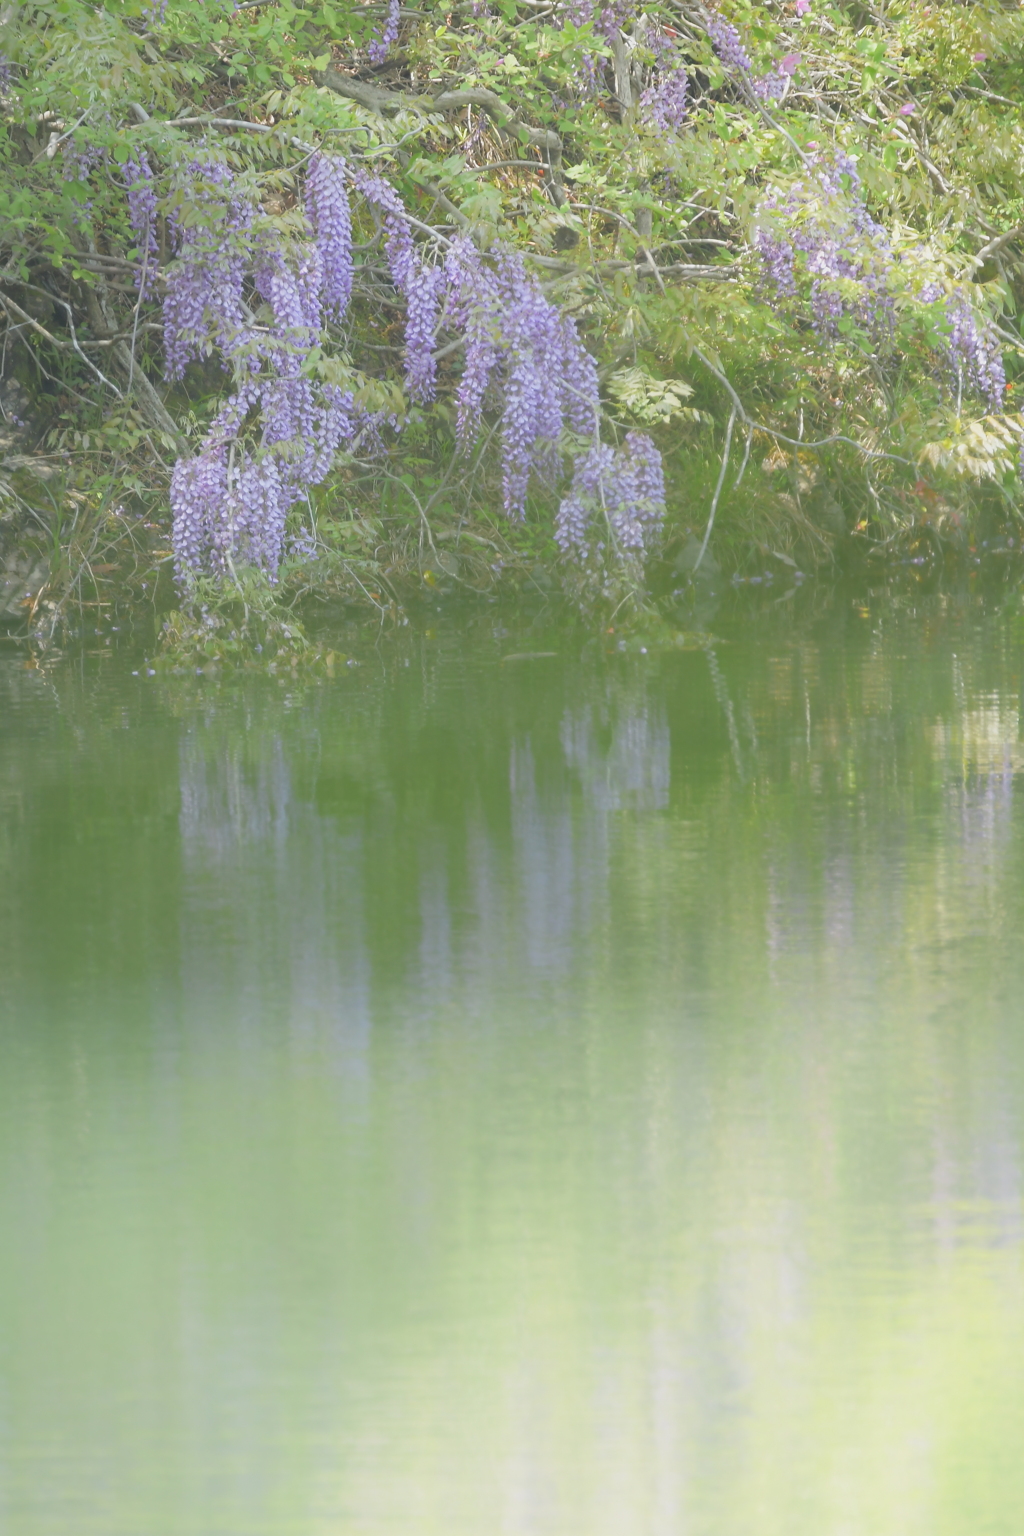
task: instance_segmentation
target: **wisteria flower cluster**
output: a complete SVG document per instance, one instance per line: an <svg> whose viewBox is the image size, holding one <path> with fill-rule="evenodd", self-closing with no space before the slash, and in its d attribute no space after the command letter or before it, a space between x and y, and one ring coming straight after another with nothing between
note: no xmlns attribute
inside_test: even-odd
<svg viewBox="0 0 1024 1536"><path fill-rule="evenodd" d="M445 283L444 273L424 261L414 241L404 206L396 191L384 178L357 170L353 172L354 184L368 202L381 212L385 229L385 250L392 279L405 300L407 313L405 340L406 385L413 400L426 402L434 398L436 369L433 353L437 313Z"/></svg>
<svg viewBox="0 0 1024 1536"><path fill-rule="evenodd" d="M723 18L712 12L706 19L705 28L715 50L723 64L728 68L748 76L752 74L753 66L737 29Z"/></svg>
<svg viewBox="0 0 1024 1536"><path fill-rule="evenodd" d="M388 0L388 7L382 32L371 40L367 50L371 63L379 65L386 60L390 48L397 39L400 25L400 0Z"/></svg>
<svg viewBox="0 0 1024 1536"><path fill-rule="evenodd" d="M660 65L654 82L643 93L640 103L641 117L652 127L665 136L678 132L682 127L687 115L688 78L685 66L674 50Z"/></svg>
<svg viewBox="0 0 1024 1536"><path fill-rule="evenodd" d="M336 157L316 154L310 163L305 182L305 209L322 262L322 296L326 311L338 321L343 319L351 297L353 276L351 215L347 189L344 163Z"/></svg>
<svg viewBox="0 0 1024 1536"><path fill-rule="evenodd" d="M592 24L599 35L611 40L628 17L624 4L612 9L600 9L593 0L562 0L560 11L567 21L577 28ZM594 99L603 89L606 60L603 55L583 49L577 58L572 76L572 85L576 95L583 99Z"/></svg>
<svg viewBox="0 0 1024 1536"><path fill-rule="evenodd" d="M1006 387L1006 377L999 340L991 321L987 316L978 316L963 288L958 288L946 299L945 310L949 327L948 346L950 366L957 380L958 392L964 382L984 399L992 412L1002 409Z"/></svg>
<svg viewBox="0 0 1024 1536"><path fill-rule="evenodd" d="M486 263L467 236L454 241L445 262L448 291L447 307L451 322L465 331L465 366L457 395L459 441L466 445L476 436L488 392L502 399L501 417L505 511L512 517L522 517L532 475L553 483L561 469L560 442L565 429L589 436L597 431L600 407L596 365L579 338L574 322L548 301L518 254L500 249L493 263Z"/></svg>
<svg viewBox="0 0 1024 1536"><path fill-rule="evenodd" d="M104 158L104 149L78 135L73 134L64 140L62 147L62 156L63 176L65 181L87 182L94 166Z"/></svg>
<svg viewBox="0 0 1024 1536"><path fill-rule="evenodd" d="M341 316L352 288L350 221L342 164L323 157L311 165L306 191L310 238L289 250L265 234L254 254L250 248L256 209L235 191L230 171L220 163L193 166L195 197L204 222L178 228L178 262L171 268L164 305L165 357L168 378L180 377L187 360L218 350L235 372L237 386L212 423L198 455L177 462L170 487L178 574L206 570L223 575L242 560L276 574L282 556L288 512L331 471L338 449L353 437L361 422L350 393L307 377L304 364L322 334L325 307ZM261 324L248 299L250 282L253 298L262 299L272 318ZM253 422L259 429L259 445L249 446Z"/></svg>
<svg viewBox="0 0 1024 1536"><path fill-rule="evenodd" d="M596 364L579 338L574 321L548 300L518 254L500 247L486 258L466 235L451 241L443 262L430 263L417 245L402 201L391 183L332 156L316 155L304 186L308 237L286 246L262 224L222 163L198 163L191 167L201 221L179 227L177 257L168 277L164 311L167 377L179 378L188 360L218 351L235 376L235 385L194 458L180 460L173 473L174 546L179 571L230 572L238 559L276 573L283 552L288 511L329 473L337 452L358 433L372 437L375 426L355 407L351 394L316 381L306 359L320 343L326 318L343 319L352 289L352 229L346 181L382 216L389 273L406 306L406 384L412 398L430 401L436 391L434 348L441 318L464 336L465 364L457 392L459 442L464 449L477 438L488 403L500 413L505 508L511 517L522 517L533 477L553 488L562 473L566 432L592 441L579 460L565 517L564 549L576 548L570 529L578 526L582 540L600 506L609 548L632 556L644 548L665 511L660 456L650 439L633 433L617 453L600 445L600 402ZM143 230L153 215L141 160L132 169L133 218Z"/></svg>
<svg viewBox="0 0 1024 1536"><path fill-rule="evenodd" d="M136 285L144 299L154 287L156 259L158 255L157 230L158 204L152 173L148 158L144 151L127 161L125 167L129 219L142 259L135 277Z"/></svg>
<svg viewBox="0 0 1024 1536"><path fill-rule="evenodd" d="M719 15L712 13L705 20L706 32L722 63L740 76L756 97L761 100L779 99L784 94L795 65L793 54L777 68L762 76L755 76L751 59L736 28Z"/></svg>
<svg viewBox="0 0 1024 1536"><path fill-rule="evenodd" d="M797 293L797 259L810 278L810 298L814 327L823 339L834 340L845 315L864 327L877 342L887 338L893 327L894 307L889 281L894 259L887 233L870 215L862 200L856 162L840 152L831 163L819 158L809 179L794 184L784 196L771 192L760 205L755 243L763 262L765 287L777 295L791 297Z"/></svg>
<svg viewBox="0 0 1024 1536"><path fill-rule="evenodd" d="M638 557L648 550L664 519L665 493L661 455L648 435L631 431L622 448L615 450L597 440L576 459L571 489L559 507L556 524L556 538L563 553L579 558L599 557L610 544L619 556Z"/></svg>
<svg viewBox="0 0 1024 1536"><path fill-rule="evenodd" d="M169 380L181 379L188 362L220 350L225 359L231 359L250 334L242 293L251 254L250 237L254 214L252 202L234 192L232 173L221 161L193 161L185 171L192 222L170 221L177 246L177 261L169 270L163 309L165 365Z"/></svg>
<svg viewBox="0 0 1024 1536"><path fill-rule="evenodd" d="M877 344L886 341L894 330L897 293L906 289L906 281L885 229L872 217L864 204L856 162L841 151L830 163L819 157L812 179L798 182L784 195L772 193L762 202L754 243L762 259L764 287L781 299L797 297L800 268L810 277L809 294L813 325L824 341L835 341L845 315L863 327ZM915 295L921 305L943 303L947 364L959 395L965 385L986 400L991 410L1001 409L1006 381L999 339L990 318L977 311L962 285L947 294L940 284L932 280Z"/></svg>

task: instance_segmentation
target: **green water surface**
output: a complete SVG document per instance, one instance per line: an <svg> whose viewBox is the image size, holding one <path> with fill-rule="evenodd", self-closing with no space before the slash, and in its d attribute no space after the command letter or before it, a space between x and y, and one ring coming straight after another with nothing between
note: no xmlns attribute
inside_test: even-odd
<svg viewBox="0 0 1024 1536"><path fill-rule="evenodd" d="M507 630L492 611L358 651L326 685L151 676L139 659L88 657L40 673L8 646L0 662L0 1533L15 1536L992 1536L1024 1529L1024 761L1021 646L1010 624L970 597L836 599L819 611L737 620L713 649L626 656L568 629Z"/></svg>

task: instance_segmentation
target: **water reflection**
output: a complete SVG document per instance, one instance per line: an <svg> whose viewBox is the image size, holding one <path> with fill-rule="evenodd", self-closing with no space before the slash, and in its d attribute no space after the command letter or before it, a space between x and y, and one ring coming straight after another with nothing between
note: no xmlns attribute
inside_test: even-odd
<svg viewBox="0 0 1024 1536"><path fill-rule="evenodd" d="M1024 1252L1019 655L1005 628L969 606L941 600L924 609L834 610L812 625L739 633L713 653L605 659L560 637L558 666L504 668L486 634L413 648L303 697L101 678L87 685L0 668L0 1234L0 1314L12 1326L0 1354L0 1520L16 1532L245 1531L786 1533L1015 1532L1021 1500L1019 1350L1024 1340Z"/></svg>

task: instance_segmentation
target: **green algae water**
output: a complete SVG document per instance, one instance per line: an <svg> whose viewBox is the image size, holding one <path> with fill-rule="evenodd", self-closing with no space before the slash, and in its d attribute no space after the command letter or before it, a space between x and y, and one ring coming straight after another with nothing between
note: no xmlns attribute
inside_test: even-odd
<svg viewBox="0 0 1024 1536"><path fill-rule="evenodd" d="M1024 652L1011 625L969 597L838 599L818 612L737 620L713 649L624 656L571 631L506 632L492 615L366 650L323 686L151 676L140 662L93 658L44 674L0 660L0 1532L14 1536L899 1536L1018 1536L1024 1499Z"/></svg>

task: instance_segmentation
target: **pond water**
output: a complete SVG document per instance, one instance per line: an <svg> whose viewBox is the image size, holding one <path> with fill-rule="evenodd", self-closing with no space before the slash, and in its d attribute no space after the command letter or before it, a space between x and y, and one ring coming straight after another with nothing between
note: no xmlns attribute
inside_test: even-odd
<svg viewBox="0 0 1024 1536"><path fill-rule="evenodd" d="M1018 1533L1024 1500L1024 762L1021 646L1012 622L969 595L809 593L723 622L714 649L625 656L569 630L503 626L492 610L362 649L333 682L313 687L149 675L138 659L88 657L43 675L7 649L0 664L0 1516L3 1536L490 1536L982 1536Z"/></svg>

